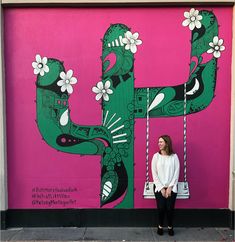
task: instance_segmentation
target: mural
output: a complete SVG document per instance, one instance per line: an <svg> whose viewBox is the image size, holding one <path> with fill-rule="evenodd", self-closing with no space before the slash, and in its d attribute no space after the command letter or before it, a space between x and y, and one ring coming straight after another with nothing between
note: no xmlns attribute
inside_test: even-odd
<svg viewBox="0 0 235 242"><path fill-rule="evenodd" d="M118 207L134 207L134 142L135 134L134 129L135 119L142 118L146 119L151 118L184 116L202 111L213 101L217 75L217 61L225 49L224 44L218 33L218 22L212 11L204 10L197 10L192 8L189 12L185 10L182 25L191 31L191 46L189 76L185 83L173 86L149 87L135 87L135 60L134 55L139 51L144 51L144 43L141 39L141 33L131 31L131 28L123 23L113 24L108 28L102 40L102 77L92 89L95 99L102 104L102 125L82 125L73 122L70 115L69 99L74 90L74 86L79 80L73 76L73 69L66 70L62 61L53 58L41 57L38 53L32 65L37 76L36 84L37 126L45 142L56 150L67 153L85 155L98 155L102 157L101 166L100 207L117 200L122 199Z"/></svg>

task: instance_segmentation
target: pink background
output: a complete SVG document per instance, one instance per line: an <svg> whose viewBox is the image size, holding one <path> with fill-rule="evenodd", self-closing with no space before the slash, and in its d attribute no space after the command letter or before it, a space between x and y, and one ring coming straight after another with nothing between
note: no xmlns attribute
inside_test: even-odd
<svg viewBox="0 0 235 242"><path fill-rule="evenodd" d="M99 208L100 178L100 156L84 156L68 154L57 151L50 147L43 141L35 122L36 116L36 89L35 85L36 77L33 73L32 65L36 54L64 61L65 70L72 69L78 80L70 99L71 116L74 122L83 125L101 125L102 117L101 106L95 99L95 94L91 92L91 88L100 80L102 45L101 40L110 24L122 23L130 27L132 32L139 32L143 44L139 46L135 58L135 87L155 87L181 84L187 81L189 73L191 31L182 25L184 11L190 11L188 7L180 8L77 8L15 8L4 9L5 33L5 50L7 105L8 182L9 192L9 208ZM180 208L228 208L229 174L229 144L231 65L231 29L232 7L202 8L212 10L217 17L219 25L219 37L224 39L224 44L226 48L218 62L218 67L215 97L209 107L198 113L188 116L187 142L188 155L187 176L189 183L191 198L186 200L177 200L176 206ZM137 119L135 125L134 208L155 208L155 200L145 200L142 195L145 178L145 140L146 134L145 119ZM181 181L183 177L183 117L174 118L156 118L150 120L150 158L157 149L157 136L166 133L172 136L174 147L181 160ZM66 193L71 201L70 205L32 205L32 189L37 188L75 188L76 192ZM114 207L116 201L105 207Z"/></svg>

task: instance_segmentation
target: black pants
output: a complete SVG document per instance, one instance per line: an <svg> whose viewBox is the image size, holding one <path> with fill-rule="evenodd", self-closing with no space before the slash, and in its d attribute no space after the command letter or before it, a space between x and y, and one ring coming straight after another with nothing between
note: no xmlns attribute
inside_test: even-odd
<svg viewBox="0 0 235 242"><path fill-rule="evenodd" d="M172 227L173 225L173 220L174 210L177 193L171 192L171 196L167 198L163 197L161 191L159 192L154 192L156 200L158 210L158 214L159 224L162 228L164 224L164 220L165 214L167 217L167 223L169 227Z"/></svg>

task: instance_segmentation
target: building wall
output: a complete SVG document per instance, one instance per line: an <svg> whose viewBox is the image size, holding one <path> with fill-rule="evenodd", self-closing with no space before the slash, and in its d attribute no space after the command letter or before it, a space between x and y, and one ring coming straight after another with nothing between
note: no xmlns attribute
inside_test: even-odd
<svg viewBox="0 0 235 242"><path fill-rule="evenodd" d="M233 10L232 6L199 6L194 8L214 15L219 27L214 30L209 29L205 34L218 31L218 37L222 40L226 50L221 51L221 56L217 58L206 51L211 48L208 42L213 42L205 38L198 49L192 43L202 33L195 27L193 31L181 24L185 19L184 13L191 10L190 5L180 7L126 8L6 8L3 13L4 23L4 49L6 95L8 202L8 210L21 209L64 209L74 208L78 209L111 208L148 209L155 208L155 200L143 198L144 185L147 179L152 180L150 167L153 154L157 151L157 140L160 135L167 133L172 137L175 150L179 157L181 164L180 181L188 180L190 197L186 199L178 199L176 205L177 209L230 209L229 193L231 166L230 157L231 151L230 146L231 102L232 20ZM120 143L109 144L110 134L93 138L89 137L80 144L81 136L74 136L77 144L61 148L51 141L57 135L58 119L56 124L47 120L53 120L53 114L46 112L44 100L41 106L37 105L48 96L43 89L56 93L58 89L41 87L45 81L51 81L49 76L55 65L59 66L61 71L73 70L73 75L77 80L72 93L64 92L67 103L59 117L64 113L69 117L66 124L59 128L62 134L71 133L71 127L93 130L98 127L99 131L110 132L124 124L124 131L113 135L127 134L117 139ZM138 45L136 53L129 53L127 57L123 54L117 58L110 56L109 64L124 59L119 71L131 62L133 68L127 72L133 74L131 81L134 85L126 86L123 80L123 89L117 94L112 82L110 89L115 93L109 94L109 100L96 100L96 94L91 90L101 79L104 84L108 80L106 74L113 66L108 67L105 72L105 51L104 47L106 35L114 24L123 25L133 33L138 32L142 44ZM167 103L149 113L149 159L146 165L146 113L142 116L138 113L137 90L143 93L143 98L147 99L146 89L150 89L150 104L158 94L166 90L167 102L175 104L167 107ZM187 111L187 138L185 147L184 142L183 91L182 87L185 81L204 96L196 108L198 98ZM204 80L212 80L210 88L205 86L198 88L195 80L196 66L205 66L214 60L215 65L200 77ZM32 65L37 54L48 58L49 73L35 75ZM105 203L101 197L110 181L115 191ZM178 105L175 105L177 98L170 95L173 89L180 96ZM184 164L184 147L187 148L187 165ZM195 89L188 96L188 105L193 97ZM114 157L108 161L104 159L107 154ZM202 57L196 60L193 56ZM132 111L129 105L133 104Z"/></svg>

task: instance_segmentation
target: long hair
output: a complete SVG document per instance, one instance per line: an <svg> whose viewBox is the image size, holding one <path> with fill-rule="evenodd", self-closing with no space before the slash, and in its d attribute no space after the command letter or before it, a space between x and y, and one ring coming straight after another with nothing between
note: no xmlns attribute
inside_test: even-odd
<svg viewBox="0 0 235 242"><path fill-rule="evenodd" d="M167 155L171 155L174 154L172 143L172 141L169 135L162 135L158 138L160 139L161 137L166 143L166 151Z"/></svg>

